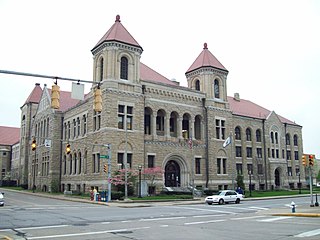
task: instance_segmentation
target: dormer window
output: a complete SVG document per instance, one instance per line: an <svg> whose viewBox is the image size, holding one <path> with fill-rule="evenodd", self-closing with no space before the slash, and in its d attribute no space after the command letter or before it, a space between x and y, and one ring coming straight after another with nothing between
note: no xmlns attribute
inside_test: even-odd
<svg viewBox="0 0 320 240"><path fill-rule="evenodd" d="M214 97L216 98L220 98L220 92L219 85L219 81L216 79L214 82Z"/></svg>
<svg viewBox="0 0 320 240"><path fill-rule="evenodd" d="M128 59L125 57L121 57L121 61L120 78L123 79L128 80Z"/></svg>

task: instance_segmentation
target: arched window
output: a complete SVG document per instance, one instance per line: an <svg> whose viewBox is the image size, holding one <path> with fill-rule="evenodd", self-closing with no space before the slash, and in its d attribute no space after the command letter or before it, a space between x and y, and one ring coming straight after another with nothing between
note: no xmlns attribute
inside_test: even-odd
<svg viewBox="0 0 320 240"><path fill-rule="evenodd" d="M251 141L252 140L251 137L251 131L248 127L246 130L246 139L247 141Z"/></svg>
<svg viewBox="0 0 320 240"><path fill-rule="evenodd" d="M271 141L271 143L274 143L274 133L272 131L270 135Z"/></svg>
<svg viewBox="0 0 320 240"><path fill-rule="evenodd" d="M216 98L220 98L220 90L219 87L220 89L219 85L219 81L216 79L214 82L214 97Z"/></svg>
<svg viewBox="0 0 320 240"><path fill-rule="evenodd" d="M259 128L257 131L256 129L256 142L261 142L261 132Z"/></svg>
<svg viewBox="0 0 320 240"><path fill-rule="evenodd" d="M125 57L121 57L121 62L120 77L121 79L125 79L128 80L128 59Z"/></svg>
<svg viewBox="0 0 320 240"><path fill-rule="evenodd" d="M287 132L286 137L286 145L290 145L290 136Z"/></svg>
<svg viewBox="0 0 320 240"><path fill-rule="evenodd" d="M104 64L104 59L102 58L101 57L99 65L100 69L99 76L99 81L102 81L103 79L103 72L104 66L103 68Z"/></svg>
<svg viewBox="0 0 320 240"><path fill-rule="evenodd" d="M298 136L296 135L294 135L294 140L293 138L294 142L294 146L298 146Z"/></svg>
<svg viewBox="0 0 320 240"><path fill-rule="evenodd" d="M279 133L275 132L275 143L278 144L278 134Z"/></svg>
<svg viewBox="0 0 320 240"><path fill-rule="evenodd" d="M201 91L200 90L200 82L201 81L197 80L195 82L195 90Z"/></svg>
<svg viewBox="0 0 320 240"><path fill-rule="evenodd" d="M235 130L235 139L237 140L241 140L241 132L239 127L236 127Z"/></svg>

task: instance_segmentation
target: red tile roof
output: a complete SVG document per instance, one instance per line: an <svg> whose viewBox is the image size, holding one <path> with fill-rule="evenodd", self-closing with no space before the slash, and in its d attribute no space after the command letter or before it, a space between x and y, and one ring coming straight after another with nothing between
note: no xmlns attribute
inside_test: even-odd
<svg viewBox="0 0 320 240"><path fill-rule="evenodd" d="M10 127L0 126L0 145L7 145L11 146L19 142L20 140L20 128Z"/></svg>
<svg viewBox="0 0 320 240"><path fill-rule="evenodd" d="M148 81L157 82L163 83L171 85L177 85L177 84L170 80L165 77L149 67L144 64L140 62L140 76L141 80L144 80Z"/></svg>
<svg viewBox="0 0 320 240"><path fill-rule="evenodd" d="M115 22L111 27L105 34L98 42L92 50L92 51L101 44L106 41L116 41L129 44L135 46L142 48L139 44L126 29L121 23L119 14L118 16L117 14Z"/></svg>
<svg viewBox="0 0 320 240"><path fill-rule="evenodd" d="M207 43L204 43L204 47L203 50L193 63L189 68L186 73L188 73L194 70L198 69L202 67L212 67L223 70L229 72L208 49L207 47Z"/></svg>
<svg viewBox="0 0 320 240"><path fill-rule="evenodd" d="M231 111L232 109L233 114L243 116L261 119L267 119L267 118L271 112L271 111L268 110L248 100L240 99L240 101L235 99L233 98L235 97L228 97L228 101L230 105ZM282 123L297 125L296 123L285 118L277 114L277 115Z"/></svg>
<svg viewBox="0 0 320 240"><path fill-rule="evenodd" d="M42 88L41 88L39 83L36 83L34 88L25 102L25 104L30 103L39 103L40 101L40 100L42 93Z"/></svg>

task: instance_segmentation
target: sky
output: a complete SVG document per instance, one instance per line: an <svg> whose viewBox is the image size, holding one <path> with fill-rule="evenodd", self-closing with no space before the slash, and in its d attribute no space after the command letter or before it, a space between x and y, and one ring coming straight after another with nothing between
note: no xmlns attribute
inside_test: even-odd
<svg viewBox="0 0 320 240"><path fill-rule="evenodd" d="M183 1L163 0L159 1L141 0L123 0L119 1L99 0L88 1L80 0L30 0L26 1L10 0L0 0L0 21L1 25L0 46L0 70L5 70L63 77L92 81L93 71L93 59L91 50L112 25L118 13L122 23L144 50L141 57L142 62L169 79L175 78L182 86L187 86L185 73L203 49L203 44L207 42L209 51L228 69L227 87L229 97L239 92L241 98L252 101L302 126L304 153L314 154L320 159L319 99L320 95L320 1L314 0L200 0L196 1L188 0ZM10 75L0 73L0 101L1 107L0 126L20 127L20 109L34 87L35 83L46 84L51 88L54 80ZM61 90L71 91L71 82L59 81ZM86 85L86 91L90 90L90 85Z"/></svg>

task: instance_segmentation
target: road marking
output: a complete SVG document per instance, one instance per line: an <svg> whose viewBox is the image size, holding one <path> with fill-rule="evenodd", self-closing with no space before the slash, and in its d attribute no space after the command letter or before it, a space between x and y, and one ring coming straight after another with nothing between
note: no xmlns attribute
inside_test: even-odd
<svg viewBox="0 0 320 240"><path fill-rule="evenodd" d="M269 210L269 208L259 207L250 207L251 209L264 210Z"/></svg>
<svg viewBox="0 0 320 240"><path fill-rule="evenodd" d="M230 218L230 220L238 220L253 219L260 218L267 217L262 215L260 216L256 216L244 217L234 218Z"/></svg>
<svg viewBox="0 0 320 240"><path fill-rule="evenodd" d="M43 236L33 237L28 237L28 239L42 239L59 238L73 237L78 236L91 235L95 235L109 233L114 233L128 231L132 231L136 230L147 229L151 227L140 227L138 228L134 228L122 229L118 229L102 231L93 232L77 233L70 234L52 235Z"/></svg>
<svg viewBox="0 0 320 240"><path fill-rule="evenodd" d="M169 225L160 225L160 227L169 227Z"/></svg>
<svg viewBox="0 0 320 240"><path fill-rule="evenodd" d="M101 222L101 224L110 224L112 222Z"/></svg>
<svg viewBox="0 0 320 240"><path fill-rule="evenodd" d="M212 212L224 213L229 214L237 214L237 213L225 211L214 210L210 209L202 209L198 208L184 207L177 207L175 208L180 208L192 210L203 211L209 212L207 211Z"/></svg>
<svg viewBox="0 0 320 240"><path fill-rule="evenodd" d="M270 219L257 220L260 222L270 222L282 220L291 218L293 218L289 216L285 216L283 217L269 218Z"/></svg>
<svg viewBox="0 0 320 240"><path fill-rule="evenodd" d="M185 219L187 217L171 217L169 218L156 218L146 219L142 219L138 220L143 222L144 221L152 221L167 220L181 219Z"/></svg>
<svg viewBox="0 0 320 240"><path fill-rule="evenodd" d="M295 237L310 237L318 235L320 235L320 229L315 229L317 230L307 231L309 232L304 232L294 236Z"/></svg>
<svg viewBox="0 0 320 240"><path fill-rule="evenodd" d="M66 227L71 225L51 225L53 226L49 226L33 227L18 228L14 229L19 231L23 230L27 230L42 229L48 229L53 228Z"/></svg>
<svg viewBox="0 0 320 240"><path fill-rule="evenodd" d="M193 216L191 217L198 218L203 218L210 217L214 217L227 216L224 214L218 214L214 215L203 215Z"/></svg>
<svg viewBox="0 0 320 240"><path fill-rule="evenodd" d="M223 222L227 220L212 220L208 221L194 222L184 223L184 225L189 225L204 224L210 223Z"/></svg>

